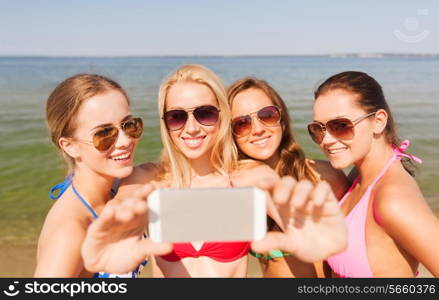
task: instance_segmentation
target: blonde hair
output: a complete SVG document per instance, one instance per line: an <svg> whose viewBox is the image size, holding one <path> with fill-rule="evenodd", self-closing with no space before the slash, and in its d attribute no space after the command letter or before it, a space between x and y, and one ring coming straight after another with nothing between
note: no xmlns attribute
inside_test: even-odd
<svg viewBox="0 0 439 300"><path fill-rule="evenodd" d="M160 167L161 171L159 176L167 181L174 187L186 187L190 186L191 177L190 168L186 157L177 149L170 136L163 119L165 111L167 94L172 86L179 82L193 82L205 85L212 91L218 103L220 112L218 122L216 126L219 126L218 135L212 148L210 160L214 169L221 174L226 176L235 168L237 160L237 150L234 144L230 128L231 114L227 101L227 95L224 87L219 77L206 67L199 65L192 64L190 65L184 65L180 67L165 78L162 83L159 90L158 107L160 119L160 129L163 146L160 162Z"/></svg>
<svg viewBox="0 0 439 300"><path fill-rule="evenodd" d="M234 82L228 89L228 101L231 108L236 95L245 90L250 89L257 89L262 91L269 97L273 104L281 109L282 138L278 149L280 158L276 165L275 170L280 176L284 176L289 175L298 180L305 179L309 180L314 183L319 181L318 176L306 158L304 152L296 140L292 130L291 121L286 104L280 96L266 81L251 77L245 77ZM250 157L238 149L240 159L245 159Z"/></svg>
<svg viewBox="0 0 439 300"><path fill-rule="evenodd" d="M68 173L73 171L75 164L74 159L64 152L59 145L59 139L62 137L72 137L76 127L76 116L83 102L88 99L94 96L105 93L112 90L117 90L123 94L129 105L129 99L126 93L119 84L109 78L94 74L78 74L68 78L59 84L52 92L48 98L46 105L46 118L47 124L52 141L62 155L68 167Z"/></svg>

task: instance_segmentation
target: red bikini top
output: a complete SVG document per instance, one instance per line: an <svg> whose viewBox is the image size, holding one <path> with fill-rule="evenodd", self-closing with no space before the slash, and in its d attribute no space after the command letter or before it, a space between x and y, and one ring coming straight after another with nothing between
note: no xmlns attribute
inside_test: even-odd
<svg viewBox="0 0 439 300"><path fill-rule="evenodd" d="M195 257L205 256L213 259L220 262L229 262L234 261L246 255L250 249L250 242L205 242L199 250L196 250L191 243L173 243L174 248L172 252L168 254L160 257L166 260L172 262L178 261L184 258L189 257ZM230 179L230 187L235 187Z"/></svg>
<svg viewBox="0 0 439 300"><path fill-rule="evenodd" d="M217 261L224 262L230 262L238 259L246 255L250 249L250 242L205 242L202 246L198 251L195 249L191 243L175 243L173 251L170 254L160 257L166 260L172 262L178 261L184 258L189 257L197 257L204 256L209 257Z"/></svg>

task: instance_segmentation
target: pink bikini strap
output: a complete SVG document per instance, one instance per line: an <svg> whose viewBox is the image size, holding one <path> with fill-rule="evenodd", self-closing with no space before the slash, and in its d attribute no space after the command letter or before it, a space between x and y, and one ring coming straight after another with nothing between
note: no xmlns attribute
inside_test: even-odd
<svg viewBox="0 0 439 300"><path fill-rule="evenodd" d="M350 187L349 187L348 191L347 191L339 202L339 206L343 205L342 204L352 191L359 181L360 179L360 175L358 175L354 180Z"/></svg>
<svg viewBox="0 0 439 300"><path fill-rule="evenodd" d="M419 158L410 154L408 154L404 153L410 144L409 140L404 140L399 147L392 145L393 150L396 156L399 157L406 157L415 161L419 163L422 163L422 160Z"/></svg>
<svg viewBox="0 0 439 300"><path fill-rule="evenodd" d="M385 166L377 176L370 186L368 188L372 188L379 180L384 174L390 166L395 160L399 158L406 157L415 161L419 163L423 163L421 159L415 156L410 154L406 154L405 151L408 147L410 144L409 140L404 140L398 148L396 145L391 145L393 150L394 154L390 160L389 160Z"/></svg>

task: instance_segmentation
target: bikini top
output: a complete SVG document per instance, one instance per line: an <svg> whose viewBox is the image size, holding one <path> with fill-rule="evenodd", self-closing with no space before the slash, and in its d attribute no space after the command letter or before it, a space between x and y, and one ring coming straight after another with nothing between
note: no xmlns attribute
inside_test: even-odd
<svg viewBox="0 0 439 300"><path fill-rule="evenodd" d="M56 200L60 198L62 194L66 191L69 186L71 186L73 191L76 196L84 205L88 209L92 215L94 220L98 218L98 215L96 213L86 200L80 195L74 186L72 182L74 174L70 174L63 182L56 185L50 190L49 195L52 200ZM134 278L138 277L143 268L147 264L147 260L144 260L137 268L130 272L123 274L115 274L104 272L99 272L94 274L92 278ZM112 188L111 193L113 197L117 192L118 187L120 180L115 180ZM56 196L55 193L59 190L58 194ZM146 236L144 234L144 239Z"/></svg>
<svg viewBox="0 0 439 300"><path fill-rule="evenodd" d="M292 256L292 254L287 252L282 251L277 249L271 249L273 250L269 250L269 252L265 254L256 253L251 250L249 252L252 256L257 257L255 258L266 260L266 261L273 260L284 257L288 256Z"/></svg>
<svg viewBox="0 0 439 300"><path fill-rule="evenodd" d="M170 254L160 257L170 262L175 262L187 257L193 257L195 258L203 256L208 257L220 262L229 262L234 261L238 259L247 254L250 248L250 242L205 242L199 250L196 250L191 243L175 243L173 250Z"/></svg>
<svg viewBox="0 0 439 300"><path fill-rule="evenodd" d="M404 140L399 148L393 145L393 155L384 167L369 186L364 194L358 202L345 218L347 226L348 235L347 239L348 245L345 251L328 258L327 262L335 274L339 277L373 277L373 273L369 262L367 252L365 230L369 201L373 189L376 184L383 176L394 161L403 157L410 158L421 164L422 160L414 156L404 153L405 149L409 146L409 140ZM340 207L358 183L360 178L359 175L354 181L352 185L339 203Z"/></svg>
<svg viewBox="0 0 439 300"><path fill-rule="evenodd" d="M160 257L165 260L171 262L175 262L187 257L192 257L196 258L202 256L208 257L220 262L229 262L234 261L246 255L250 249L250 242L204 242L202 246L199 250L196 250L191 243L173 243L173 251L166 255ZM229 179L230 185L233 189L234 186L231 180Z"/></svg>

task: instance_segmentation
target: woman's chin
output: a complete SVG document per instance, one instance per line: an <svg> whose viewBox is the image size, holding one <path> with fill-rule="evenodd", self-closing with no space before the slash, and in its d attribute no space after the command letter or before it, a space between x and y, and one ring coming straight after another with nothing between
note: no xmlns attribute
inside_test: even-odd
<svg viewBox="0 0 439 300"><path fill-rule="evenodd" d="M191 160L196 160L202 158L206 153L205 149L200 149L202 148L194 150L192 149L186 149L183 151L182 152L186 159Z"/></svg>
<svg viewBox="0 0 439 300"><path fill-rule="evenodd" d="M131 166L127 166L120 169L115 172L115 178L124 178L129 176L132 172L134 168L132 165Z"/></svg>
<svg viewBox="0 0 439 300"><path fill-rule="evenodd" d="M336 169L343 169L348 167L352 164L349 162L336 159L330 159L331 166L335 168Z"/></svg>
<svg viewBox="0 0 439 300"><path fill-rule="evenodd" d="M267 148L263 148L261 149L257 149L257 151L252 149L252 151L243 151L243 153L247 155L249 157L255 160L264 161L268 160L273 156L274 152L272 149Z"/></svg>

